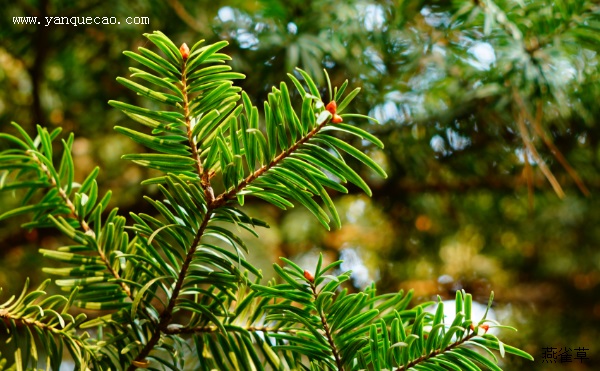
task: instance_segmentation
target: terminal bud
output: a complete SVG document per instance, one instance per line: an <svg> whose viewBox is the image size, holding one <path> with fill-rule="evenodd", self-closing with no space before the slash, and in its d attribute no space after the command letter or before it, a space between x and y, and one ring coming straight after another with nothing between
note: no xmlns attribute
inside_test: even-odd
<svg viewBox="0 0 600 371"><path fill-rule="evenodd" d="M189 48L186 43L183 43L179 49L181 54L184 61L189 57L189 52L190 52Z"/></svg>
<svg viewBox="0 0 600 371"><path fill-rule="evenodd" d="M304 271L304 276L309 282L313 283L314 281L314 277L309 271L305 270Z"/></svg>
<svg viewBox="0 0 600 371"><path fill-rule="evenodd" d="M333 115L335 115L337 111L337 105L335 101L332 101L328 103L325 108L326 108L327 112L328 111Z"/></svg>

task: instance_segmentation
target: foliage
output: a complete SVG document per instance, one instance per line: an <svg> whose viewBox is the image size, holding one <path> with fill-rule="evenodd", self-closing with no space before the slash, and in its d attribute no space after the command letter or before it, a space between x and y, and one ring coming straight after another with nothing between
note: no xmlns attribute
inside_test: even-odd
<svg viewBox="0 0 600 371"><path fill-rule="evenodd" d="M274 266L282 283L260 284L262 273L246 260L249 250L240 235L243 230L258 236L256 228L268 225L246 214L242 207L247 197L256 197L283 209L303 205L325 227L340 225L340 218L326 188L345 193L349 182L371 195L370 188L341 155L346 153L385 177L385 171L365 153L335 136L339 133L351 134L381 147L382 143L370 133L346 122L373 119L345 110L360 89L346 93L347 82L334 88L326 74L326 100L309 74L299 69L289 76L293 89L282 83L268 94L262 115L246 93L231 80L245 78L225 63L230 56L220 52L227 42L176 47L162 32L145 35L162 55L144 47L124 54L146 69L130 68L132 79L118 77L117 81L150 101L144 107L117 101L109 102L144 128L116 126L115 130L152 151L125 155L125 159L160 172L142 183L158 187L161 198L144 197L160 216L132 212L130 226L116 208L108 209L111 193L99 194L97 183L98 167L79 184L74 181L73 134L60 141L62 152L55 153L60 132L38 126L35 138L14 123L18 135L0 133L13 146L1 153L2 190L23 191L21 206L0 214L0 220L23 214L34 214L24 228L56 228L73 242L56 250L40 249L41 254L60 265L43 268L69 296L55 295L44 298L46 282L37 290L8 301L0 309L11 340L22 339L15 353L16 369L38 366L36 334L46 353L48 367L55 369L61 364L63 346L67 348L80 369L264 369L398 369L500 369L490 348L532 359L528 354L507 345L486 331L497 324L485 317L476 323L471 317L471 295L458 291L455 318L446 323L440 301L434 315L424 311L425 303L408 310L411 293L376 294L375 285L355 294L341 287L351 273L338 271L341 260L325 265L321 256L313 273L284 258L285 267ZM69 315L76 308L86 310L88 314ZM296 109L291 101L302 101ZM484 349L481 355L472 347Z"/></svg>

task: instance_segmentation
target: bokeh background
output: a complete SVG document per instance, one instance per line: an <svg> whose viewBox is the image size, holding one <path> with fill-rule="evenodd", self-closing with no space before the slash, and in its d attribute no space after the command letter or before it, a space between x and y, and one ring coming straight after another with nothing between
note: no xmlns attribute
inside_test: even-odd
<svg viewBox="0 0 600 371"><path fill-rule="evenodd" d="M140 196L157 192L151 187L138 187L148 171L120 159L120 155L141 150L111 129L115 125L130 125L126 117L106 104L110 98L134 103L141 100L115 81L133 63L121 53L147 44L142 34L160 29L177 43L228 40L233 69L248 75L240 84L257 103L296 66L306 69L324 84L322 69L326 68L336 86L348 78L350 87L363 89L352 110L374 116L379 122L355 122L385 141L384 151L358 142L390 175L385 180L359 166L374 192L370 199L351 187L349 195L332 194L342 217L343 229L327 232L301 207L286 212L248 200L247 209L272 224L254 241L251 258L269 276L279 255L310 266L321 251L329 260L344 259L343 269L353 269L353 289L358 290L375 281L382 292L414 288L417 302L452 298L456 290L464 288L483 304L493 289L497 319L520 330L516 333L502 332L503 339L531 353L537 359L531 364L512 357L502 363L506 370L592 370L600 368L600 209L599 194L600 8L595 1L483 0L328 0L194 1L182 0L100 1L0 0L0 130L12 132L9 121L16 121L32 133L37 123L75 133L74 158L80 181L96 165L101 166L101 188L114 190L112 204L125 213L151 210ZM0 282L4 298L19 291L27 276L35 286L47 277L39 269L46 264L36 250L61 246L61 238L55 231L19 229L23 218L0 222ZM115 16L122 25L15 25L12 16ZM571 348L572 363L543 363L544 347ZM0 214L17 204L14 194L0 193ZM149 24L126 25L126 17L148 17ZM577 361L575 349L583 346L589 359Z"/></svg>

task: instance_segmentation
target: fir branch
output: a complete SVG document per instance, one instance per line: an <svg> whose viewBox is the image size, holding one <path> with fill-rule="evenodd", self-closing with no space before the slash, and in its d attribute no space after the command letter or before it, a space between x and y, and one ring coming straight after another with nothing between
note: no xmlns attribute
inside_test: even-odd
<svg viewBox="0 0 600 371"><path fill-rule="evenodd" d="M196 163L197 172L201 180L201 184L205 192L205 194L209 204L214 200L215 196L210 183L209 174L203 168L202 161L198 150L197 143L195 142L191 123L190 102L190 98L188 92L187 72L186 69L187 58L184 58L182 62L182 75L180 83L181 83L181 92L183 96L183 103L184 119L187 130L187 136L192 153L192 157Z"/></svg>
<svg viewBox="0 0 600 371"><path fill-rule="evenodd" d="M224 192L215 198L212 204L213 207L219 207L223 205L228 201L235 198L238 193L262 175L298 150L300 146L304 144L313 137L330 122L329 118L322 123L314 128L303 137L298 140L298 141L276 157L268 164L263 165L262 167L252 173L248 176L234 188L229 191Z"/></svg>
<svg viewBox="0 0 600 371"><path fill-rule="evenodd" d="M67 346L74 360L81 369L88 369L90 362L96 366L96 355L88 346L85 339L89 336L86 332L80 335L76 332L77 328L86 317L85 314L80 314L76 317L71 316L67 311L73 299L77 294L77 289L72 291L69 298L60 295L46 296L45 289L50 282L49 278L45 281L35 290L28 292L29 284L29 279L27 279L22 292L18 299L14 301L15 296L0 304L0 322L8 331L10 342L14 339L17 353L24 349L31 348L31 353L24 353L23 357L19 356L15 359L17 370L27 366L30 361L37 362L37 343L43 346L48 359L52 359L51 363L53 368L57 368L63 355L62 350L63 345ZM10 332L18 327L26 328L25 337L25 346L19 345L18 334ZM35 341L33 337L34 333L39 341ZM62 305L62 309L58 308Z"/></svg>
<svg viewBox="0 0 600 371"><path fill-rule="evenodd" d="M78 221L81 227L85 233L95 239L97 237L86 221L78 215L74 204L61 186L57 182L46 165L42 163L32 150L26 151L41 169L50 181L50 187L56 187L59 195L70 211L70 215L67 216ZM130 288L121 278L119 272L114 269L103 252L98 245L97 252L99 256L111 275L115 278L128 297L133 300L134 298Z"/></svg>
<svg viewBox="0 0 600 371"><path fill-rule="evenodd" d="M326 317L323 312L322 308L318 308L319 315L323 328L324 334L331 348L332 353L339 371L344 371L343 363L339 352L333 338L331 330ZM312 281L309 280L310 285L313 295L315 301L317 301L319 296L316 290L316 286L313 279Z"/></svg>
<svg viewBox="0 0 600 371"><path fill-rule="evenodd" d="M273 327L261 326L249 326L245 327L233 326L229 326L225 325L226 329L233 332L260 332L265 334L268 336L269 333L284 333L292 335L296 335L299 330L297 329L285 329ZM205 333L215 333L221 330L216 326L208 326L184 327L168 327L164 332L165 334L172 335L182 334Z"/></svg>
<svg viewBox="0 0 600 371"><path fill-rule="evenodd" d="M86 344L76 337L69 336L64 330L64 328L58 328L50 325L38 320L23 317L13 316L9 310L5 309L0 309L0 319L2 319L7 327L9 327L11 321L26 327L36 328L50 334L66 338L75 342L82 348L85 348Z"/></svg>
<svg viewBox="0 0 600 371"><path fill-rule="evenodd" d="M82 228L86 234L90 235L95 238L95 235L85 220L79 218L74 205L62 187L57 182L54 178L46 165L42 163L32 150L27 150L26 153L29 154L34 161L40 168L46 176L50 181L49 188L56 187L59 195L65 204L70 210L70 214L71 215L67 216L78 220Z"/></svg>
<svg viewBox="0 0 600 371"><path fill-rule="evenodd" d="M166 308L161 314L159 322L154 331L150 339L129 367L128 370L132 371L136 369L136 363L143 362L160 339L163 333L168 334L168 327L171 322L174 307L178 298L189 268L197 248L209 222L214 210L218 207L214 202L215 198L208 174L203 167L199 152L194 137L191 123L190 100L188 92L187 76L186 71L187 55L183 56L184 46L187 50L187 45L183 44L180 50L182 52L181 77L181 92L183 96L183 110L188 139L192 153L192 157L196 163L196 169L201 180L201 185L204 190L207 201L207 209L200 226L190 246L182 265L173 290Z"/></svg>
<svg viewBox="0 0 600 371"><path fill-rule="evenodd" d="M443 308L441 302L432 325L440 331L428 333L430 341L425 349L424 323L431 317L419 306L403 317L411 295L389 294L377 296L374 284L363 292L350 294L339 286L350 278L350 271L334 277L325 274L341 265L341 260L324 266L321 254L314 276L288 259L289 268L274 267L285 283L260 286L260 271L242 257L239 246L248 251L240 235L217 224L228 222L251 232L260 222L225 204L251 190L249 184L261 182L276 205L292 205L285 197L304 203L327 227L328 216L311 198L320 194L339 225L338 213L323 186L345 191L323 172L330 170L343 184L348 180L372 195L364 180L342 161L340 151L351 155L385 177L385 172L366 154L335 137L319 134L330 122L341 123L343 118L336 114L335 100L341 98L348 82L333 92L327 76L331 102L326 109L334 118L318 115L316 127L312 100L320 101L319 90L309 76L301 70L311 93L308 99L296 78L294 82L305 99L300 120L294 112L285 83L265 104L269 145L259 152L247 141L247 122L236 122L242 107L237 105L239 87L231 88L229 81L241 75L216 69L197 70L200 65L222 62L230 57L217 51L224 47L223 42L190 51L185 44L178 50L165 35L159 32L147 36L164 54L166 59L142 47L139 55L126 51L127 55L158 73L161 77L135 69L136 75L177 95L156 91L121 77L117 81L137 93L176 108L172 111L156 111L119 102L110 103L141 123L152 128L152 135L121 127L117 130L158 153L127 155L137 163L164 171L168 176L155 180L166 199L162 201L149 200L167 222L146 214L132 215L138 224L133 227L137 240L129 240L124 218L116 216L115 208L101 230L100 216L109 201L101 202L93 217L86 217L96 202L88 203L83 185L72 201L69 197L73 183L72 157L66 157L68 181L57 175L52 159L52 138L45 129L39 129L43 152L27 135L24 141L2 134L25 149L35 166L20 152L7 152L12 166L25 168L46 179L17 183L19 187L50 188L51 201L33 210L55 222L58 218L66 230L92 246L72 246L72 251L55 253L55 260L87 264L71 270L55 269L75 277L62 284L73 287L69 300L63 296L29 307L43 293L41 289L17 301L18 310L0 308L0 324L21 325L34 329L49 347L56 338L80 355L76 360L93 363L92 369L104 369L94 364L99 360L119 369L155 368L182 369L186 348L181 334L202 334L196 342L196 355L205 369L261 369L267 360L276 369L306 369L305 360L341 371L358 366L379 369L390 349L402 354L404 365L394 370L421 369L450 353L465 353L468 361L470 350L461 346L478 335L463 328L471 321L471 296L457 293L457 326L460 330L460 339L451 344L453 332L443 338ZM97 300L92 308L107 309L101 305L117 294L120 301L109 304L122 307L125 292L134 302L129 310L120 311L88 322L89 327L99 326L97 343L74 331L85 317L72 318L67 312L82 285L91 288L81 295ZM520 43L520 31L491 0L476 1L489 16L502 15L498 21ZM515 112L524 143L534 149L526 120L539 125L526 110ZM224 175L225 191L215 198L210 179L212 166ZM235 298L248 273L258 277L246 302ZM384 147L378 139L363 130L344 124L336 128ZM193 125L211 111L218 113L205 131L195 132ZM406 338L407 328L418 339L417 348L389 346ZM191 311L188 328L174 322L174 312ZM204 240L220 236L234 248L237 254ZM485 335L473 340L493 349L496 338ZM121 286L93 284L108 279L103 264ZM359 93L357 88L340 103L340 112ZM97 197L96 171L84 183L93 184L92 199ZM252 129L258 130L258 109L251 107ZM111 268L113 252L120 260L113 263L127 264L127 269ZM71 253L96 248L100 257ZM58 300L66 302L60 315L52 305ZM241 327L233 324L238 319L254 318ZM524 352L506 346L506 351L524 357ZM65 147L65 156L69 156L73 137ZM62 347L52 358L61 361ZM244 172L243 159L245 155L249 172ZM401 364L388 362L387 370ZM202 162L203 151L208 149L206 162ZM209 149L210 137L218 139ZM160 301L162 311L152 305ZM167 298L156 292L161 287ZM117 245L109 254L107 246ZM347 117L367 117L347 113ZM36 344L28 338L33 350Z"/></svg>
<svg viewBox="0 0 600 371"><path fill-rule="evenodd" d="M467 341L477 336L477 332L472 332L471 334L451 344L445 348L436 350L426 355L424 355L410 362L406 366L401 366L395 369L395 371L403 371L408 370L417 365L432 359L438 355L448 352L453 349L463 344Z"/></svg>
<svg viewBox="0 0 600 371"><path fill-rule="evenodd" d="M137 368L134 363L139 362L143 362L158 342L163 333L167 333L169 325L172 319L172 312L182 287L195 252L196 248L199 244L214 210L209 205L206 213L192 243L183 263L167 306L160 316L160 320L153 333L150 339L129 367L127 371L132 371Z"/></svg>

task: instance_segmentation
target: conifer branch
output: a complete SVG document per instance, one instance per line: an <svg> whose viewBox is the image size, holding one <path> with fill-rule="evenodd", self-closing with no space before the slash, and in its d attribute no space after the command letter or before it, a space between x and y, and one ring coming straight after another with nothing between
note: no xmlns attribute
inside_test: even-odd
<svg viewBox="0 0 600 371"><path fill-rule="evenodd" d="M323 312L322 308L317 308L321 321L323 328L324 334L331 348L332 354L334 358L339 371L344 371L343 362L340 354L334 341L331 330L326 317ZM316 286L314 280L310 283L310 287L313 294L314 300L317 301L319 296L316 290Z"/></svg>
<svg viewBox="0 0 600 371"><path fill-rule="evenodd" d="M57 190L60 197L70 211L69 217L78 220L79 223L84 232L95 239L97 237L86 221L78 215L75 206L62 187L58 184L45 164L40 161L33 151L29 150L27 152L32 158L44 173L50 182L50 187L55 187ZM109 272L116 280L129 298L133 300L133 295L129 287L121 278L119 272L114 269L113 268L103 251L98 247L96 251Z"/></svg>
<svg viewBox="0 0 600 371"><path fill-rule="evenodd" d="M162 313L159 321L150 339L143 348L129 367L128 370L132 371L136 369L135 363L144 361L157 343L163 333L170 334L171 332L168 327L172 319L172 312L184 282L188 270L196 249L212 215L213 208L211 206L214 196L207 174L205 174L199 152L193 136L191 122L189 99L187 88L186 66L187 58L183 58L182 65L181 90L183 97L183 104L184 116L189 144L192 151L192 157L195 161L197 172L201 180L201 185L209 202L208 209L189 249L178 276L172 293L167 306Z"/></svg>
<svg viewBox="0 0 600 371"><path fill-rule="evenodd" d="M219 207L223 205L228 201L235 198L238 193L262 175L298 150L300 146L305 143L313 137L330 122L330 118L314 128L303 137L301 138L294 144L274 158L270 163L264 165L260 168L252 173L248 176L234 188L229 191L224 192L217 196L212 204L213 207Z"/></svg>
<svg viewBox="0 0 600 371"><path fill-rule="evenodd" d="M443 349L439 349L431 352L431 353L422 356L410 362L406 366L401 366L395 369L395 371L406 371L417 365L427 361L439 355L447 352L463 344L467 341L477 336L477 332L472 332L471 334L451 344L447 347Z"/></svg>
<svg viewBox="0 0 600 371"><path fill-rule="evenodd" d="M157 184L164 199L146 198L155 209L155 214L131 213L132 226L114 208L106 218L101 217L110 200L109 192L98 202L97 167L80 186L74 197L73 136L68 138L60 167L53 165L52 142L60 132L37 127L39 136L34 140L16 125L24 140L0 132L0 136L24 149L0 151L10 175L8 189L29 188L27 202L38 188L47 192L39 205L26 205L0 215L0 219L35 211L33 226L54 226L78 243L55 250L40 249L44 255L73 267L45 269L63 278L54 283L72 290L69 298L57 294L37 302L49 280L28 295L26 286L19 298L0 305L0 325L11 331L21 325L41 339L51 368L58 368L66 345L80 369L191 368L188 355L206 369L260 369L265 367L298 369L311 368L343 371L357 368L397 370L434 367L437 361L456 370L477 361L496 370L495 360L483 359L462 344L477 343L489 352L494 348L532 360L529 354L504 344L491 334L478 337L464 328L471 323L472 295L457 291L456 316L450 331L445 333L443 304L441 300L433 317L422 307L408 309L413 293L378 294L374 283L361 292L350 292L341 286L351 278L351 271L339 273L342 261L324 262L321 254L313 273L285 258L286 266L273 265L282 283L272 280L265 286L260 284L261 271L244 257L249 250L242 235L223 224L237 227L258 236L254 227L267 225L228 202L237 199L242 206L245 194L253 194L285 210L296 200L312 212L327 229L330 221L341 224L337 210L325 187L342 192L348 191L342 184L350 182L372 195L368 184L342 157L349 154L385 178L387 173L366 152L335 136L320 133L330 129L353 135L383 148L383 143L369 132L346 123L337 112L337 100L341 111L359 94L359 87L344 96L348 81L333 90L328 74L329 102L322 111L321 92L308 73L299 69L310 94L294 76L290 76L304 101L299 115L292 105L287 84L273 90L265 104L266 135L260 130L258 110L245 93L230 80L246 77L223 64L230 56L219 52L228 42L177 48L167 36L158 31L145 35L164 55L139 47L139 55L128 50L125 54L152 71L132 68L132 76L159 87L160 91L122 77L116 80L134 92L171 107L161 111L116 101L109 102L152 131L144 132L117 126L116 130L150 149L152 153L129 154L122 157L163 172L165 176L146 180L145 184ZM23 360L17 360L17 368L37 364L36 340L27 335ZM515 109L525 145L532 146L530 117ZM118 310L86 321L83 313L74 318L67 312L73 306L94 310ZM211 182L212 170L222 176L225 191L215 197ZM84 328L98 328L98 340L88 340ZM331 217L313 200L320 196ZM370 118L357 113L346 113L343 118ZM190 347L183 335L191 333L195 346ZM250 274L257 279L246 287ZM451 343L457 330L461 339ZM0 187L8 178L0 174ZM490 321L482 318L479 327Z"/></svg>
<svg viewBox="0 0 600 371"><path fill-rule="evenodd" d="M135 359L134 362L143 362L158 342L163 333L168 333L168 327L172 319L173 309L178 298L196 249L202 237L214 210L209 206L201 225L198 230L182 265L175 286L171 295L167 306L160 316L160 320L153 333L150 339ZM136 369L136 366L132 363L127 370L132 371Z"/></svg>
<svg viewBox="0 0 600 371"><path fill-rule="evenodd" d="M273 327L259 326L248 326L244 327L234 326L225 326L228 331L237 332L259 332L267 334L272 333L284 333L292 335L296 335L299 331L296 329L285 329ZM207 326L185 327L175 327L167 328L163 333L171 335L182 334L205 333L215 333L221 330L216 326L212 326Z"/></svg>
<svg viewBox="0 0 600 371"><path fill-rule="evenodd" d="M16 323L26 327L35 328L53 335L63 337L73 341L77 343L81 348L85 348L85 343L78 339L67 335L63 328L58 328L37 320L22 317L14 316L8 310L4 309L0 309L0 319L2 319L7 327L10 328L10 322L13 321Z"/></svg>
<svg viewBox="0 0 600 371"><path fill-rule="evenodd" d="M196 164L196 169L201 181L201 184L205 192L206 197L210 204L214 198L214 195L208 174L203 167L202 162L198 148L194 138L191 122L190 107L190 100L188 92L187 74L186 69L187 58L184 58L182 64L181 91L183 98L183 109L185 118L184 118L187 131L187 135L190 147L192 151L192 157Z"/></svg>

